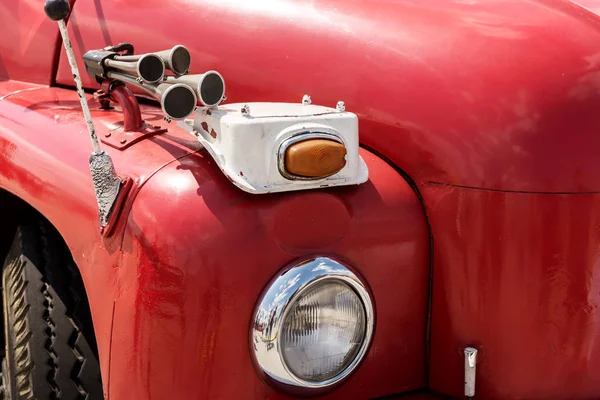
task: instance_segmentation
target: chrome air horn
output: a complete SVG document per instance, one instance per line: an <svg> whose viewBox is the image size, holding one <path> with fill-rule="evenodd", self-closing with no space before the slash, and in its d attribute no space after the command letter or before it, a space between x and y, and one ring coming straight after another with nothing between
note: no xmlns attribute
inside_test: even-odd
<svg viewBox="0 0 600 400"><path fill-rule="evenodd" d="M208 71L203 74L195 75L187 75L176 77L167 77L166 82L169 83L178 83L185 84L193 88L198 100L202 105L211 107L219 104L223 99L225 92L225 83L223 77L216 71Z"/></svg>
<svg viewBox="0 0 600 400"><path fill-rule="evenodd" d="M133 51L133 46L127 43L122 43L115 46L111 46L104 49L88 51L84 55L84 61L87 72L99 81L106 78L106 72L111 71L121 72L134 76L141 81L148 83L156 83L163 79L165 72L165 65L162 59L157 55L151 53L137 56L135 60L127 61L118 59L118 50L126 50L128 53Z"/></svg>
<svg viewBox="0 0 600 400"><path fill-rule="evenodd" d="M165 71L165 64L159 56L152 54L145 54L137 60L129 62L125 61L120 61L116 59L106 59L104 63L107 68L139 76L141 81L148 83L155 83L160 81L163 79Z"/></svg>
<svg viewBox="0 0 600 400"><path fill-rule="evenodd" d="M122 43L115 46L110 46L103 49L89 51L83 56L87 72L99 82L114 80L120 81L128 85L139 94L150 96L160 102L162 110L168 119L177 120L184 119L192 113L197 105L212 107L216 106L224 100L225 83L221 75L215 71L209 71L203 74L191 75L185 75L189 69L191 58L186 47L179 45L167 50L139 55L133 55L133 45L126 43ZM165 67L176 75L165 76Z"/></svg>
<svg viewBox="0 0 600 400"><path fill-rule="evenodd" d="M108 71L107 77L113 79L129 84L158 100L165 115L169 118L175 120L179 120L183 119L192 113L196 107L197 99L193 89L186 85L181 83L171 84L170 83L148 84L140 82L133 77L128 75L116 72Z"/></svg>
<svg viewBox="0 0 600 400"><path fill-rule="evenodd" d="M163 62L167 69L168 69L177 75L183 75L188 73L191 61L191 57L187 48L182 45L177 45L170 49L144 55L117 55L114 59L118 61L128 62L137 61L147 55L154 55L159 57Z"/></svg>

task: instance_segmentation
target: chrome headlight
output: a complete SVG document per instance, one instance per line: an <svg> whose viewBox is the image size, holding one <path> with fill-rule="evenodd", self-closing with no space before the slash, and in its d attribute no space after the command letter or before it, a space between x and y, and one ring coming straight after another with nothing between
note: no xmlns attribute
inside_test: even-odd
<svg viewBox="0 0 600 400"><path fill-rule="evenodd" d="M356 368L365 355L373 333L373 309L371 300L365 286L354 273L338 261L323 257L305 261L285 271L272 282L263 295L254 314L251 338L255 361L259 370L279 385L307 388L325 388L340 382Z"/></svg>

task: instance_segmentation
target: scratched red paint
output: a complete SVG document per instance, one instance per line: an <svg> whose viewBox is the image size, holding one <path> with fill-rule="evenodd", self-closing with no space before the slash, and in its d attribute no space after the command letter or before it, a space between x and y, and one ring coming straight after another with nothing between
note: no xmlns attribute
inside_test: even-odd
<svg viewBox="0 0 600 400"><path fill-rule="evenodd" d="M140 398L174 396L178 398L243 398L249 391L259 397L283 397L261 381L250 362L247 346L248 322L255 302L264 285L281 267L300 255L297 251L286 251L276 243L282 233L287 235L286 244L304 243L309 232L295 238L273 226L279 205L297 196L293 194L259 196L247 195L232 185L189 134L170 127L169 134L148 138L123 151L109 149L119 173L132 177L136 184L122 208L122 217L109 238L99 236L95 200L87 169L89 146L81 113L63 106L77 100L75 92L64 89L39 89L33 101L25 92L0 102L0 115L12 116L13 121L6 120L2 137L18 146L1 146L10 151L0 153L4 167L0 172L2 186L31 203L55 224L71 247L86 283L95 322L104 380L108 379L108 360L112 305L116 302L111 362L111 399ZM357 373L329 398L345 398L352 392L368 398L423 387L425 374L425 331L428 244L426 227L418 200L410 188L392 168L365 150L363 155L373 174L369 183L358 187L339 189L326 197L321 191L304 192L297 206L326 210L332 196L352 211L344 236L333 242L313 242L307 252L335 253L358 267L373 289L379 317L371 353ZM66 118L67 123L54 122L55 115L79 114L79 123ZM235 370L238 385L225 385L224 379ZM46 105L32 113L24 110L40 101ZM398 369L385 368L394 353ZM49 135L41 145L37 139L41 130ZM323 219L321 236L338 225L329 228ZM411 328L397 332L397 326L404 324ZM54 158L39 155L52 154L62 161L57 164ZM23 120L29 128L23 132ZM365 386L364 381L377 383ZM399 301L407 306L398 308ZM325 211L319 219L328 217Z"/></svg>
<svg viewBox="0 0 600 400"><path fill-rule="evenodd" d="M192 74L215 68L226 78L228 101L299 101L305 92L317 103L334 106L341 99L360 119L361 142L411 176L424 202L434 242L433 253L429 360L425 358L428 246L424 215L413 192L398 174L373 154L362 150L370 169L370 182L357 188L333 189L307 194L305 207L328 208L316 193L329 193L348 207L348 232L336 225L319 234L328 245L316 250L307 232L298 236L269 222L270 213L301 194L250 196L233 187L192 139L169 124L169 133L143 141L122 152L111 150L118 171L136 179L135 194L125 205L127 219L119 222L112 239L99 239L93 190L86 167L89 150L75 92L64 89L31 90L0 101L1 124L0 185L27 200L47 216L64 235L83 274L91 301L106 385L112 305L116 303L109 398L283 398L260 381L252 369L247 347L247 326L256 297L278 268L297 256L308 242L312 251L337 253L358 267L376 296L378 322L374 344L366 361L348 383L326 398L371 397L430 386L434 392L462 397L462 346L479 346L477 395L486 399L533 398L595 398L600 396L599 302L600 184L600 97L598 89L599 17L564 0L448 2L444 0L356 2L342 0L261 2L257 1L155 2L105 0L98 4L78 1L69 27L77 35L76 54L127 39L142 53L184 43L192 53ZM2 58L0 95L31 86L12 81L52 82L52 29L35 8L19 19L16 4L0 14L0 22L25 38L40 37L42 51L32 52L31 41L0 37L0 54L22 55ZM61 55L56 82L73 85L66 59ZM116 112L93 116L102 121L120 117ZM83 75L88 88L96 85Z"/></svg>

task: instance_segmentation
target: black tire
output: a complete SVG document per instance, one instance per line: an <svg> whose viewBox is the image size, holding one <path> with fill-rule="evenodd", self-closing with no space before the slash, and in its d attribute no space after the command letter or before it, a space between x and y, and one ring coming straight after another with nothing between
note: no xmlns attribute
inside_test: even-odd
<svg viewBox="0 0 600 400"><path fill-rule="evenodd" d="M11 248L5 261L2 273L3 302L6 350L3 377L4 399L81 399L94 400L103 398L97 352L91 317L82 280L68 250L52 226L40 218L31 220L19 226Z"/></svg>

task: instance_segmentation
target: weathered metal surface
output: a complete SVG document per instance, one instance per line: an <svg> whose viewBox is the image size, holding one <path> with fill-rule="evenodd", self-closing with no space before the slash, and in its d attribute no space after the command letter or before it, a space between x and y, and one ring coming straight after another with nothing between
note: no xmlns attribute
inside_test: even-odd
<svg viewBox="0 0 600 400"><path fill-rule="evenodd" d="M117 177L112 160L106 152L102 151L98 153L94 152L89 156L89 163L92 181L94 185L98 206L100 225L103 229L107 224L112 207L116 200L121 186L121 180Z"/></svg>
<svg viewBox="0 0 600 400"><path fill-rule="evenodd" d="M104 383L108 385L108 369L113 305L118 296L118 271L121 265L122 251L129 251L121 247L123 228L133 200L140 189L154 173L165 165L200 148L194 140L187 140L187 133L182 133L176 138L166 136L148 139L124 151L111 151L115 166L136 182L122 207L123 218L112 224L113 234L108 238L102 238L99 232L98 209L89 167L89 141L77 94L72 90L52 88L40 88L36 90L23 90L27 85L0 81L0 121L0 188L10 191L26 201L48 218L64 237L70 248L75 261L80 268L90 302L100 355L101 367ZM98 130L123 118L117 111L99 111L97 101L88 99ZM153 108L142 106L143 118L163 127L167 125ZM19 93L7 96L15 87L22 89Z"/></svg>
<svg viewBox="0 0 600 400"><path fill-rule="evenodd" d="M194 138L170 124L169 133L146 139L123 151L110 150L117 169L135 180L110 237L102 238L98 233L95 197L87 166L88 139L75 91L53 88L16 94L0 102L2 129L0 137L0 186L20 196L48 217L66 239L86 284L98 340L104 382L108 387L110 366L110 399L153 398L247 398L250 392L254 398L285 398L261 380L250 362L248 347L248 326L254 304L267 282L287 263L306 254L333 253L355 266L369 285L377 305L377 327L368 357L347 383L326 398L339 400L355 394L369 398L425 386L425 340L428 243L427 228L418 200L404 180L387 164L366 150L360 153L375 175L369 182L358 187L289 195L253 196L232 186ZM89 101L97 126L110 125L121 113L97 110L98 102ZM238 385L227 384L232 373L237 377ZM151 116L148 106L142 105L142 116ZM167 126L162 119L155 124Z"/></svg>
<svg viewBox="0 0 600 400"><path fill-rule="evenodd" d="M376 308L375 332L369 352L363 363L345 384L321 399L366 399L425 387L425 338L427 284L428 238L424 218L417 198L402 177L382 160L363 150L361 154L373 173L368 183L360 186L260 196L244 193L229 183L206 152L191 154L161 169L138 193L129 217L123 247L129 250L122 256L125 267L120 270L120 297L117 301L112 354L111 399L148 398L148 393L157 398L285 399L289 397L263 383L252 364L248 346L250 320L255 304L267 283L288 263L309 254L329 254L338 256L356 269L370 288ZM236 385L226 384L235 373Z"/></svg>
<svg viewBox="0 0 600 400"><path fill-rule="evenodd" d="M113 205L105 226L101 230L102 235L106 237L111 236L116 225L118 224L122 209L133 186L133 180L127 177L121 180L119 194L116 199Z"/></svg>
<svg viewBox="0 0 600 400"><path fill-rule="evenodd" d="M143 123L140 129L136 131L126 131L124 127L118 127L101 135L101 141L109 146L119 150L123 150L144 139L159 134L168 132L168 129L153 125Z"/></svg>
<svg viewBox="0 0 600 400"><path fill-rule="evenodd" d="M530 194L490 191L431 185L423 192L435 238L433 280L430 381L434 392L463 394L463 358L458 350L469 344L479 349L477 368L476 398L493 399L533 398L546 399L597 398L600 393L600 347L596 339L600 335L598 285L600 278L600 194Z"/></svg>
<svg viewBox="0 0 600 400"><path fill-rule="evenodd" d="M361 142L383 155L412 177L423 196L435 241L431 309L430 388L458 398L464 394L464 346L479 347L477 397L493 399L528 398L594 398L600 395L598 267L600 188L598 63L599 17L563 0L448 1L444 0L356 2L341 0L306 1L222 0L127 3L105 0L100 3L78 2L70 25L82 40L77 52L110 44L119 36L136 43L140 53L185 42L193 56L192 73L214 68L226 76L230 101L299 101L302 93L310 93L315 103L333 105L341 99L360 119ZM248 358L247 337L231 337L232 332L247 332L252 303L277 266L320 248L342 253L358 265L370 265L367 278L375 294L377 318L390 317L389 324L376 329L374 345L363 367L334 395L369 397L368 389L376 386L387 395L425 384L401 356L384 365L378 364L391 345L414 350L421 344L397 338L398 332L412 336L414 326L395 313L424 306L425 300L403 297L402 276L385 286L376 271L382 267L366 261L384 256L399 272L407 269L406 261L425 269L424 260L409 256L420 210L392 188L405 187L375 166L380 161L367 157L372 181L356 189L272 196L259 207L230 186L199 152L161 171L130 215L123 241L123 256L110 244L106 255L87 230L76 236L73 230L90 222L91 185L78 176L68 187L59 187L39 164L38 147L59 160L59 175L84 174L86 156L72 151L84 126L72 124L81 119L70 102L49 90L50 100L35 90L0 101L2 123L3 185L8 185L49 216L68 240L89 287L105 377L108 370L108 329L113 301L117 297L111 398L182 397L210 395L215 398L279 397L256 379ZM181 156L182 136L173 141L170 133L143 141L114 160L145 179L161 165ZM36 80L46 72L47 53L3 60L11 78ZM290 229L284 218L310 225L308 210L299 218L293 207L315 210L336 218L326 229ZM380 218L366 218L383 202L403 208L402 217L386 226ZM57 115L61 130L51 131L64 141L55 147L38 140ZM56 81L71 85L66 61L62 56ZM153 199L154 191L166 187L182 197ZM37 128L35 133L5 119L7 115ZM382 309L378 293L396 301ZM261 219L274 214L279 206L278 221L265 224ZM352 204L346 215L332 203ZM16 2L3 14L16 15ZM7 40L0 54L12 54ZM36 31L24 24L18 32ZM107 123L115 114L110 112L102 120ZM33 121L22 118L26 108Z"/></svg>
<svg viewBox="0 0 600 400"><path fill-rule="evenodd" d="M598 17L563 0L522 1L518 0L451 2L445 0L357 2L330 0L320 2L231 0L196 3L174 2L192 12L180 14L177 6L147 5L144 11L189 28L174 30L146 42L145 32L156 28L151 18L137 20L133 30L124 23L126 12L105 0L107 29L138 43L142 50L185 42L195 61L192 72L215 68L227 78L230 101L298 101L302 93L310 93L314 103L334 104L341 99L359 118L362 143L378 151L413 178L425 200L435 243L431 322L430 385L436 392L461 398L464 394L462 347L481 344L477 395L487 399L567 397L597 397L600 393L600 360L594 340L600 333L600 301L597 297L598 245L591 222L598 211L595 194L600 190L600 112L600 96L598 91L600 24ZM103 45L99 25L76 26L90 47ZM80 17L93 18L95 10L81 3ZM68 80L60 67L58 79ZM560 227L554 218L565 215ZM494 190L472 192L470 187ZM208 36L219 40L199 40Z"/></svg>

